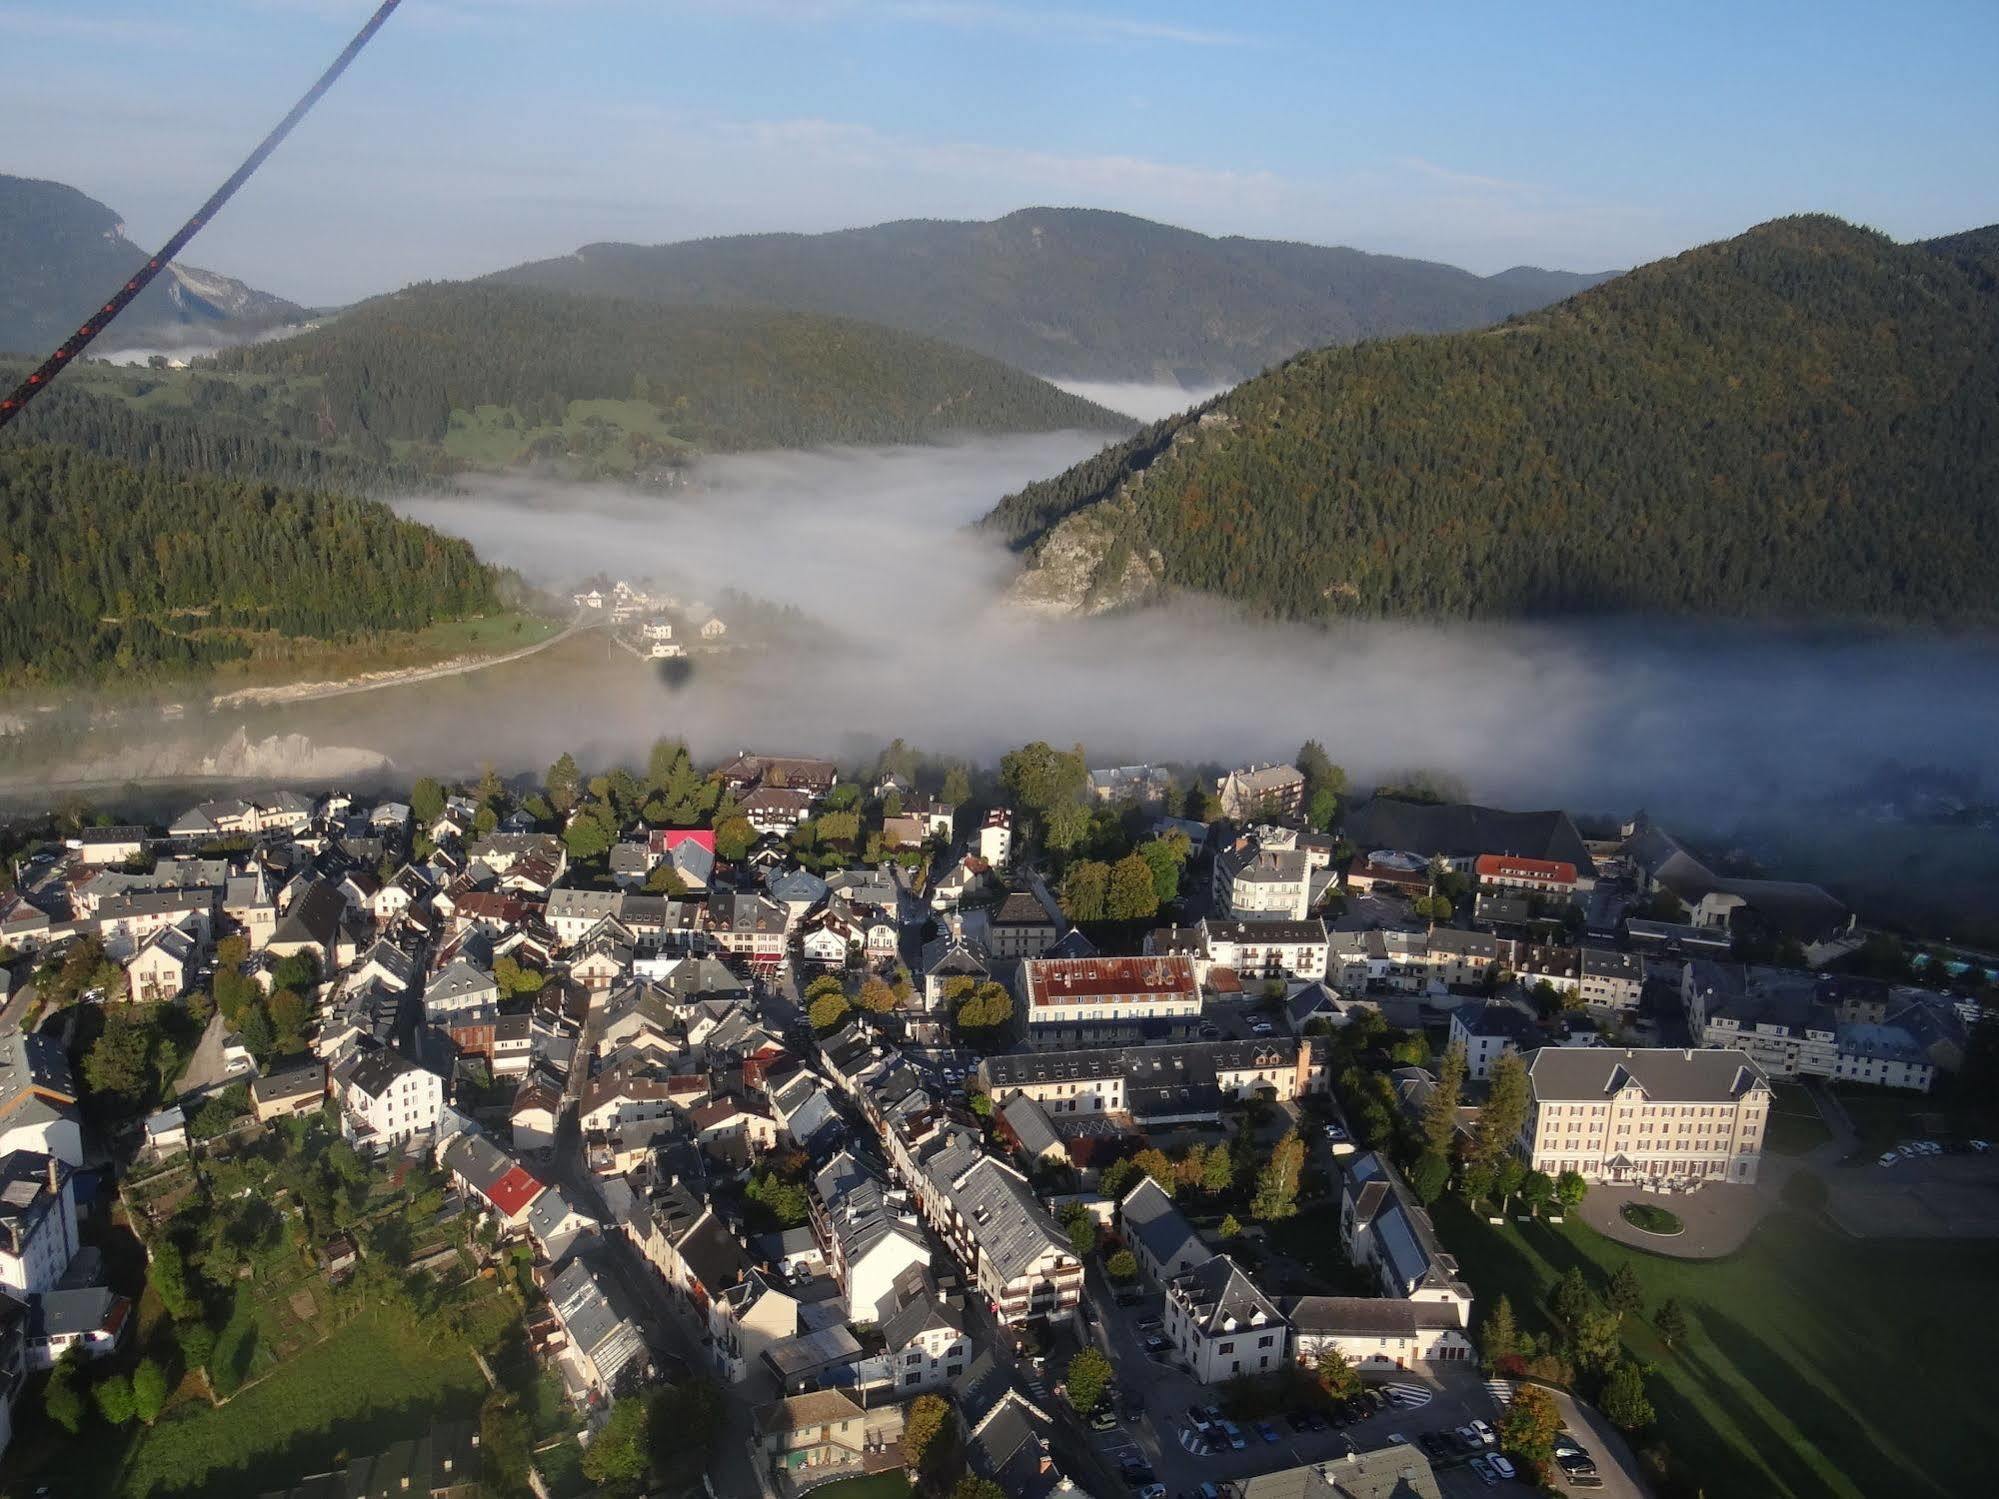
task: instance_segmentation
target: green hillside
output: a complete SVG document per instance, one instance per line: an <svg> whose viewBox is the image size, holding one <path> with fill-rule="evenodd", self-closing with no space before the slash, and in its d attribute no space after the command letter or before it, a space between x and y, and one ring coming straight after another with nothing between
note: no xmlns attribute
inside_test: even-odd
<svg viewBox="0 0 1999 1499"><path fill-rule="evenodd" d="M446 460L454 466L494 467L536 461L578 459L603 468L645 468L686 450L922 442L951 434L1085 429L1128 431L1129 421L981 355L873 325L820 316L752 309L661 307L485 284L432 284L360 305L314 330L289 339L225 350L212 363L220 373L284 383L284 399L308 409L319 431L371 455Z"/></svg>
<svg viewBox="0 0 1999 1499"><path fill-rule="evenodd" d="M1909 246L1822 216L1781 220L1651 266L1488 332L1386 341L1307 354L1062 475L1007 498L984 523L1033 556L1021 595L1055 611L1112 607L1175 588L1222 595L1270 616L1516 616L1601 611L1965 621L1995 617L1991 580L1999 571L1999 310L1989 232Z"/></svg>
<svg viewBox="0 0 1999 1499"><path fill-rule="evenodd" d="M580 293L683 304L760 305L862 318L974 349L1024 369L1065 377L1212 384L1239 381L1302 349L1394 334L1474 328L1569 295L1602 277L1522 267L1486 278L1446 265L1308 244L1208 236L1114 212L1072 208L1029 208L991 222L904 221L833 233L748 235L653 246L597 243L561 258L514 267L488 280Z"/></svg>
<svg viewBox="0 0 1999 1499"><path fill-rule="evenodd" d="M495 573L480 564L469 545L398 517L379 503L285 490L261 483L135 467L56 447L0 448L0 686L171 675L257 654L263 641L352 641L489 611L497 606Z"/></svg>

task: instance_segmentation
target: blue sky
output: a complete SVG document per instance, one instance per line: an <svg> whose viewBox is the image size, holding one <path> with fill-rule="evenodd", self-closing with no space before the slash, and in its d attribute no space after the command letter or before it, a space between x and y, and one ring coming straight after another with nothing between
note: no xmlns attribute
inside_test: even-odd
<svg viewBox="0 0 1999 1499"><path fill-rule="evenodd" d="M761 229L819 230L911 216L988 217L1035 203L1120 208L1205 231L1298 239L1445 260L1487 273L1521 262L1588 270L1639 263L1794 210L1828 210L1907 239L1999 220L1999 3L1971 3L1530 4L1358 3L1342 0L1224 5L923 0L407 0L369 51L187 257L305 301L340 301L428 277L462 276L603 239L658 241ZM0 0L0 128L11 145L5 171L70 181L123 213L136 239L161 240L238 160L373 8L369 0Z"/></svg>

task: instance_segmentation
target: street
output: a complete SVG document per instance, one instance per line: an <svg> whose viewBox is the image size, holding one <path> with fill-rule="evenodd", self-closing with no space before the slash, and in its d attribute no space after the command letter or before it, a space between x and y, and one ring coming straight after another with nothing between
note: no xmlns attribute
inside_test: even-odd
<svg viewBox="0 0 1999 1499"><path fill-rule="evenodd" d="M713 1375L703 1341L707 1331L699 1315L680 1297L661 1284L652 1266L609 1221L609 1211L585 1159L581 1130L574 1111L566 1111L558 1130L554 1167L557 1182L577 1205L603 1222L606 1251L601 1262L612 1272L644 1327L650 1349L680 1359L691 1373ZM755 1368L744 1382L725 1386L727 1421L710 1462L710 1474L721 1494L751 1496L762 1492L748 1451L753 1409L775 1396L767 1371ZM579 1047L579 1072L584 1054Z"/></svg>

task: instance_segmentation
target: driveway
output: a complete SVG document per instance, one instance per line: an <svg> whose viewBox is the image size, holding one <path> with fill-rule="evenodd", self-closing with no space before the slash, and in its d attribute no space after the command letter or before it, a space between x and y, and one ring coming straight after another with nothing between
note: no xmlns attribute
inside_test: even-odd
<svg viewBox="0 0 1999 1499"><path fill-rule="evenodd" d="M1738 1250L1778 1200L1778 1189L1769 1181L1754 1184L1709 1183L1690 1194L1661 1194L1609 1183L1594 1184L1577 1211L1582 1220L1604 1236L1630 1246L1667 1257L1694 1260L1721 1258ZM1657 1206L1679 1217L1684 1230L1678 1235L1655 1235L1634 1227L1623 1219L1621 1207L1635 1201ZM1766 1156L1762 1165L1768 1170L1771 1159Z"/></svg>

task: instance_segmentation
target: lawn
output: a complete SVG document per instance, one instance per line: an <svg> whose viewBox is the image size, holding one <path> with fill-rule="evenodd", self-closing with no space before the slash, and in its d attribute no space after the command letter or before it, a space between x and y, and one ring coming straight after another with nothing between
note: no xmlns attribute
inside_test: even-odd
<svg viewBox="0 0 1999 1499"><path fill-rule="evenodd" d="M1649 1389L1666 1443L1712 1499L1787 1496L1945 1495L1986 1490L1999 1422L1991 1401L1985 1351L1999 1332L1999 1258L1986 1246L1883 1241L1855 1243L1786 1210L1766 1222L1742 1251L1724 1261L1682 1262L1628 1249L1600 1236L1572 1215L1564 1225L1489 1225L1449 1197L1435 1208L1439 1232L1482 1302L1507 1293L1524 1330L1547 1331L1546 1295L1569 1266L1580 1266L1599 1290L1627 1262L1637 1269L1649 1308L1675 1296L1692 1319L1693 1331L1677 1353L1663 1346L1647 1324L1627 1325L1626 1347L1642 1362L1658 1365Z"/></svg>
<svg viewBox="0 0 1999 1499"><path fill-rule="evenodd" d="M1303 1265L1312 1276L1324 1283L1322 1289L1334 1294L1368 1294L1374 1289L1367 1274L1356 1270L1347 1257L1341 1241L1339 1205L1335 1202L1303 1209L1292 1217L1265 1225L1272 1248Z"/></svg>
<svg viewBox="0 0 1999 1499"><path fill-rule="evenodd" d="M117 1494L133 1499L201 1495L206 1499L253 1496L330 1466L340 1453L367 1454L424 1431L434 1418L475 1414L486 1387L463 1341L410 1327L397 1313L370 1308L319 1344L300 1352L220 1408L193 1401L182 1404L150 1430L141 1429L120 1455L118 1444L104 1441L96 1450L97 1471L36 1474L62 1493Z"/></svg>
<svg viewBox="0 0 1999 1499"><path fill-rule="evenodd" d="M1939 1102L1923 1094L1853 1085L1833 1089L1848 1114L1862 1146L1877 1150L1949 1130L1950 1124Z"/></svg>
<svg viewBox="0 0 1999 1499"><path fill-rule="evenodd" d="M1765 1137L1765 1148L1785 1155L1803 1155L1833 1138L1811 1096L1801 1084L1790 1082L1773 1084L1773 1099Z"/></svg>

